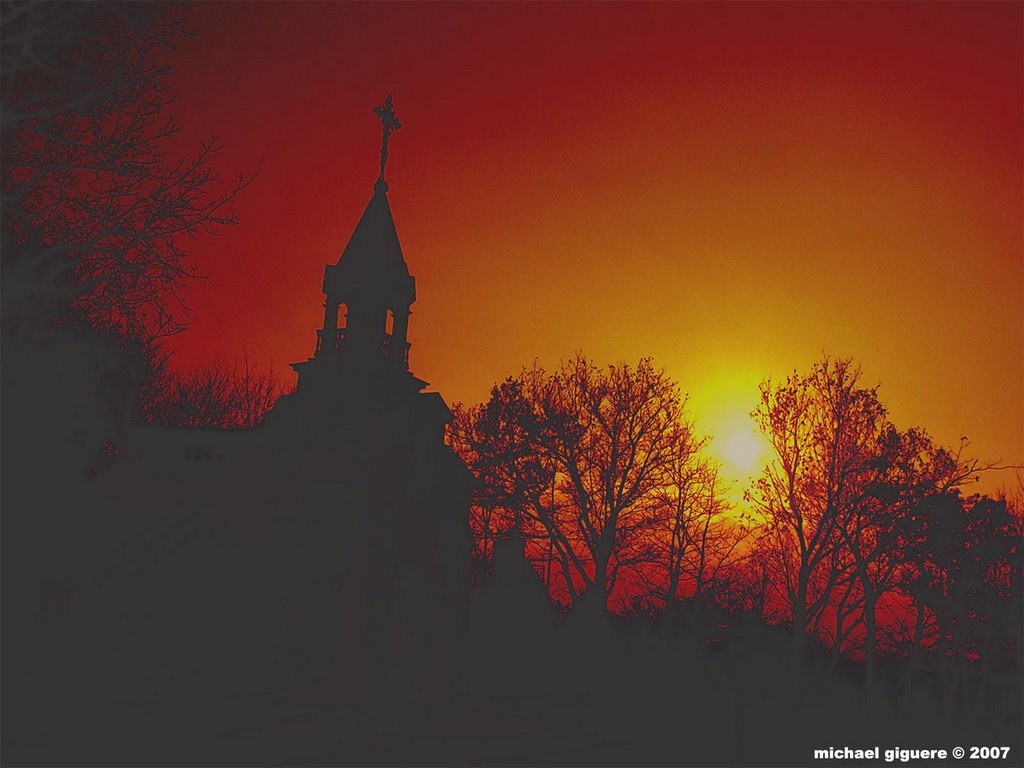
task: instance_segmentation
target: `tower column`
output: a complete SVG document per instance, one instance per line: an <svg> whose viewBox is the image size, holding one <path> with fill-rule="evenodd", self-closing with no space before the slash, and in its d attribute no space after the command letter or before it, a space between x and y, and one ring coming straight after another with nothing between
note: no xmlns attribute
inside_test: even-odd
<svg viewBox="0 0 1024 768"><path fill-rule="evenodd" d="M337 318L338 308L340 303L332 297L328 295L325 305L325 314L323 328L321 335L321 339L320 350L335 351L337 332Z"/></svg>
<svg viewBox="0 0 1024 768"><path fill-rule="evenodd" d="M406 309L395 311L394 318L394 324L391 343L392 345L392 354L395 359L400 361L403 366L408 368L407 345L408 326L411 310Z"/></svg>

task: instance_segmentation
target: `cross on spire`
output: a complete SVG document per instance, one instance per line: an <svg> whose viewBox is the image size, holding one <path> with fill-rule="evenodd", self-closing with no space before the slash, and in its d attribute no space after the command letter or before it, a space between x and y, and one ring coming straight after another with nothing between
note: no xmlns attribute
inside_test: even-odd
<svg viewBox="0 0 1024 768"><path fill-rule="evenodd" d="M384 104L380 106L374 107L373 111L382 122L382 142L379 179L383 180L387 158L389 137L391 132L402 128L401 124L394 112L392 94L388 93Z"/></svg>

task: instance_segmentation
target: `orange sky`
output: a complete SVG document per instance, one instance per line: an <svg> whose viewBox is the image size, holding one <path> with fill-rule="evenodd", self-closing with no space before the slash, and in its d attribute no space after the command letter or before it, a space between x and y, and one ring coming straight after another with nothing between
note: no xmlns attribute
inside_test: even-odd
<svg viewBox="0 0 1024 768"><path fill-rule="evenodd" d="M175 57L183 146L216 132L226 146L217 163L224 176L264 163L261 175L239 202L240 227L194 245L195 259L215 283L193 290L194 328L171 343L182 366L247 354L290 375L287 364L310 356L321 317L323 265L336 260L369 198L378 163L379 125L370 110L391 90L404 128L393 137L389 197L418 294L411 321L412 369L452 401L484 400L492 383L536 358L549 367L580 349L600 363L651 355L680 381L704 430L722 432L753 406L759 379L805 369L824 352L858 359L900 426L921 425L946 444L968 435L981 459L1024 464L1024 236L1022 228L1022 3L813 4L287 4L197 4L186 9L197 36L182 42Z"/></svg>

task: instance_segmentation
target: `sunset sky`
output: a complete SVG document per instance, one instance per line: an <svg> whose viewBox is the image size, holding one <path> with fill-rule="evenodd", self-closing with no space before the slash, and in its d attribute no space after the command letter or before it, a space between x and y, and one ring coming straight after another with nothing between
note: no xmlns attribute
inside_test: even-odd
<svg viewBox="0 0 1024 768"><path fill-rule="evenodd" d="M920 425L948 445L967 435L980 459L1024 464L1024 228L1022 224L1022 21L1021 3L411 4L197 3L185 10L196 35L180 43L175 58L182 149L216 133L225 145L216 165L224 179L262 164L261 174L238 202L239 226L193 247L196 264L214 281L192 291L193 327L171 344L182 367L247 355L293 380L288 364L309 357L322 316L322 267L336 261L372 192L381 132L371 110L391 90L403 128L392 138L388 194L418 294L411 321L411 368L450 401L482 402L493 383L536 359L550 368L579 349L600 363L651 356L682 384L701 429L716 434L716 456L739 459L759 380L807 369L823 353L856 358L901 427ZM1003 472L986 485L1018 488L1014 472Z"/></svg>

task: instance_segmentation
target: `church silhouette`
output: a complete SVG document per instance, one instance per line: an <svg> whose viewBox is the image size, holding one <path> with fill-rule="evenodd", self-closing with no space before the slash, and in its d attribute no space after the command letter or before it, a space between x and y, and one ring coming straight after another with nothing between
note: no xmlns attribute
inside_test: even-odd
<svg viewBox="0 0 1024 768"><path fill-rule="evenodd" d="M452 414L442 397L409 371L408 327L416 286L404 257L388 200L383 151L381 169L368 204L336 264L326 266L323 283L325 314L311 358L293 365L299 377L296 391L281 398L260 427L246 430L131 428L125 442L125 455L101 478L103 504L130 538L108 565L102 602L117 642L107 645L105 668L119 673L101 683L117 700L143 702L176 719L186 712L197 744L217 745L233 718L247 727L263 721L264 733L286 732L312 708L367 744L379 728L395 737L394 722L423 723L457 694L462 683L472 545L467 511L473 477L443 439ZM283 734L281 759L293 759L294 737ZM376 744L371 754L388 754Z"/></svg>

